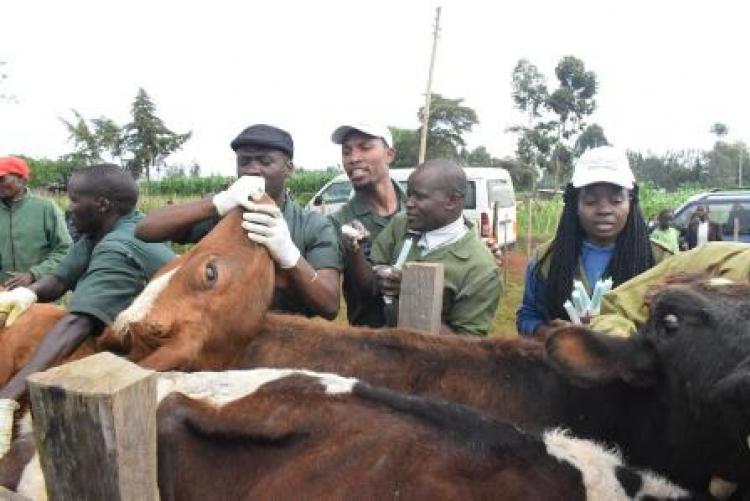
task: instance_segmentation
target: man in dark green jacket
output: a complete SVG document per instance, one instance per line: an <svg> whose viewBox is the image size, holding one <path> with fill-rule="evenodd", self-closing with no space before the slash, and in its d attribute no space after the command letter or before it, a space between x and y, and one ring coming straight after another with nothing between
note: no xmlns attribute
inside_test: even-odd
<svg viewBox="0 0 750 501"><path fill-rule="evenodd" d="M362 325L374 327L382 326L385 320L382 316L382 301L381 297L371 298L361 293L360 289L354 284L349 263L354 246L362 245L365 257L369 259L371 243L389 222L395 214L403 210L406 198L406 194L399 184L390 178L389 167L395 156L391 134L387 127L381 125L360 123L355 125L343 125L335 129L331 137L332 141L342 146L342 164L352 184L354 195L343 207L329 216L340 235L344 266L342 289L347 306L348 321L353 325ZM343 225L356 226L360 224L367 231L369 238L360 240L340 233Z"/></svg>
<svg viewBox="0 0 750 501"><path fill-rule="evenodd" d="M32 194L27 187L29 168L23 159L15 157L1 157L0 162L0 283L7 288L29 285L41 277L54 271L68 251L71 245L71 240L61 209L51 200Z"/></svg>
<svg viewBox="0 0 750 501"><path fill-rule="evenodd" d="M415 261L444 264L444 286L442 311L443 333L487 335L491 327L500 299L502 288L499 271L492 255L477 235L472 224L463 217L463 205L466 189L466 176L459 166L449 160L430 160L417 167L409 178L405 213L396 215L373 242L370 260L374 267L366 261L361 249L354 253L351 260L353 278L364 294L388 296L394 298L400 293L401 274L400 267L406 262ZM391 306L384 307L389 324L393 324L397 314L390 312ZM389 302L394 308L397 303L395 299Z"/></svg>

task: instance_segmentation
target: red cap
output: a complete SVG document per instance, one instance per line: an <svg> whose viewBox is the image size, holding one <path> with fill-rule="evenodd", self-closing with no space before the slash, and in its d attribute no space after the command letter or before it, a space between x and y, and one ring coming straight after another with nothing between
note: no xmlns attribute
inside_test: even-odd
<svg viewBox="0 0 750 501"><path fill-rule="evenodd" d="M29 168L26 162L21 158L10 156L5 157L0 157L0 177L9 174L15 174L25 179L29 179Z"/></svg>

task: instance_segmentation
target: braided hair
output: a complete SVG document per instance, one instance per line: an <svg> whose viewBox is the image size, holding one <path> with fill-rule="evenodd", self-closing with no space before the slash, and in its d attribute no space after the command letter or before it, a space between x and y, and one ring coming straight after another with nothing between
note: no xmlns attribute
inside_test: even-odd
<svg viewBox="0 0 750 501"><path fill-rule="evenodd" d="M563 305L570 297L585 235L578 216L578 198L581 190L568 184L563 194L564 208L555 236L547 250L534 267L533 274L536 280L545 281L545 305L549 319L559 318L564 319L568 318ZM636 184L629 193L630 207L625 226L616 239L614 253L603 275L612 277L614 286L619 285L653 266L654 262L647 226L639 206L638 188ZM549 272L547 277L543 276L542 270L547 260Z"/></svg>

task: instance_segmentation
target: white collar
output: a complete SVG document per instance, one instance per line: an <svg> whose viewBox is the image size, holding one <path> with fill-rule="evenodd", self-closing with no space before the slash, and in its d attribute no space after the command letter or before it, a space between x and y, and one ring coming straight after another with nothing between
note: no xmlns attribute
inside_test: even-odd
<svg viewBox="0 0 750 501"><path fill-rule="evenodd" d="M456 220L442 227L432 230L423 233L417 243L418 247L422 250L422 255L424 255L446 245L454 242L461 238L466 233L467 229L462 214Z"/></svg>

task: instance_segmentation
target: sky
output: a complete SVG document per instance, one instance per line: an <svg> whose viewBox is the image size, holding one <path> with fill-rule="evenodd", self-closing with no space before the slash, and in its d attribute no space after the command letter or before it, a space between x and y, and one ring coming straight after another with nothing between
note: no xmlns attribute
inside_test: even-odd
<svg viewBox="0 0 750 501"><path fill-rule="evenodd" d="M519 59L526 58L540 68L554 88L554 67L563 56L575 55L598 77L597 111L588 121L600 124L611 143L623 148L657 153L688 148L710 148L714 139L708 131L715 121L729 125L729 140L750 141L750 66L747 61L746 28L750 12L745 2L672 0L495 2L469 0L291 1L287 0L230 2L68 0L0 2L0 60L7 75L0 88L15 99L0 101L0 153L55 158L73 149L60 118L73 119L71 108L88 118L106 116L124 125L139 86L149 93L166 125L176 132L192 131L194 137L168 163L200 163L203 173L234 174L235 166L229 143L246 125L268 123L290 130L295 140L295 163L310 170L340 164L340 148L330 142L330 134L338 124L367 121L405 128L417 128L417 111L424 101L436 5L443 7L432 92L459 99L477 111L480 122L466 138L470 148L484 144L495 157L513 155L516 137L505 129L526 120L511 104L511 73Z"/></svg>

